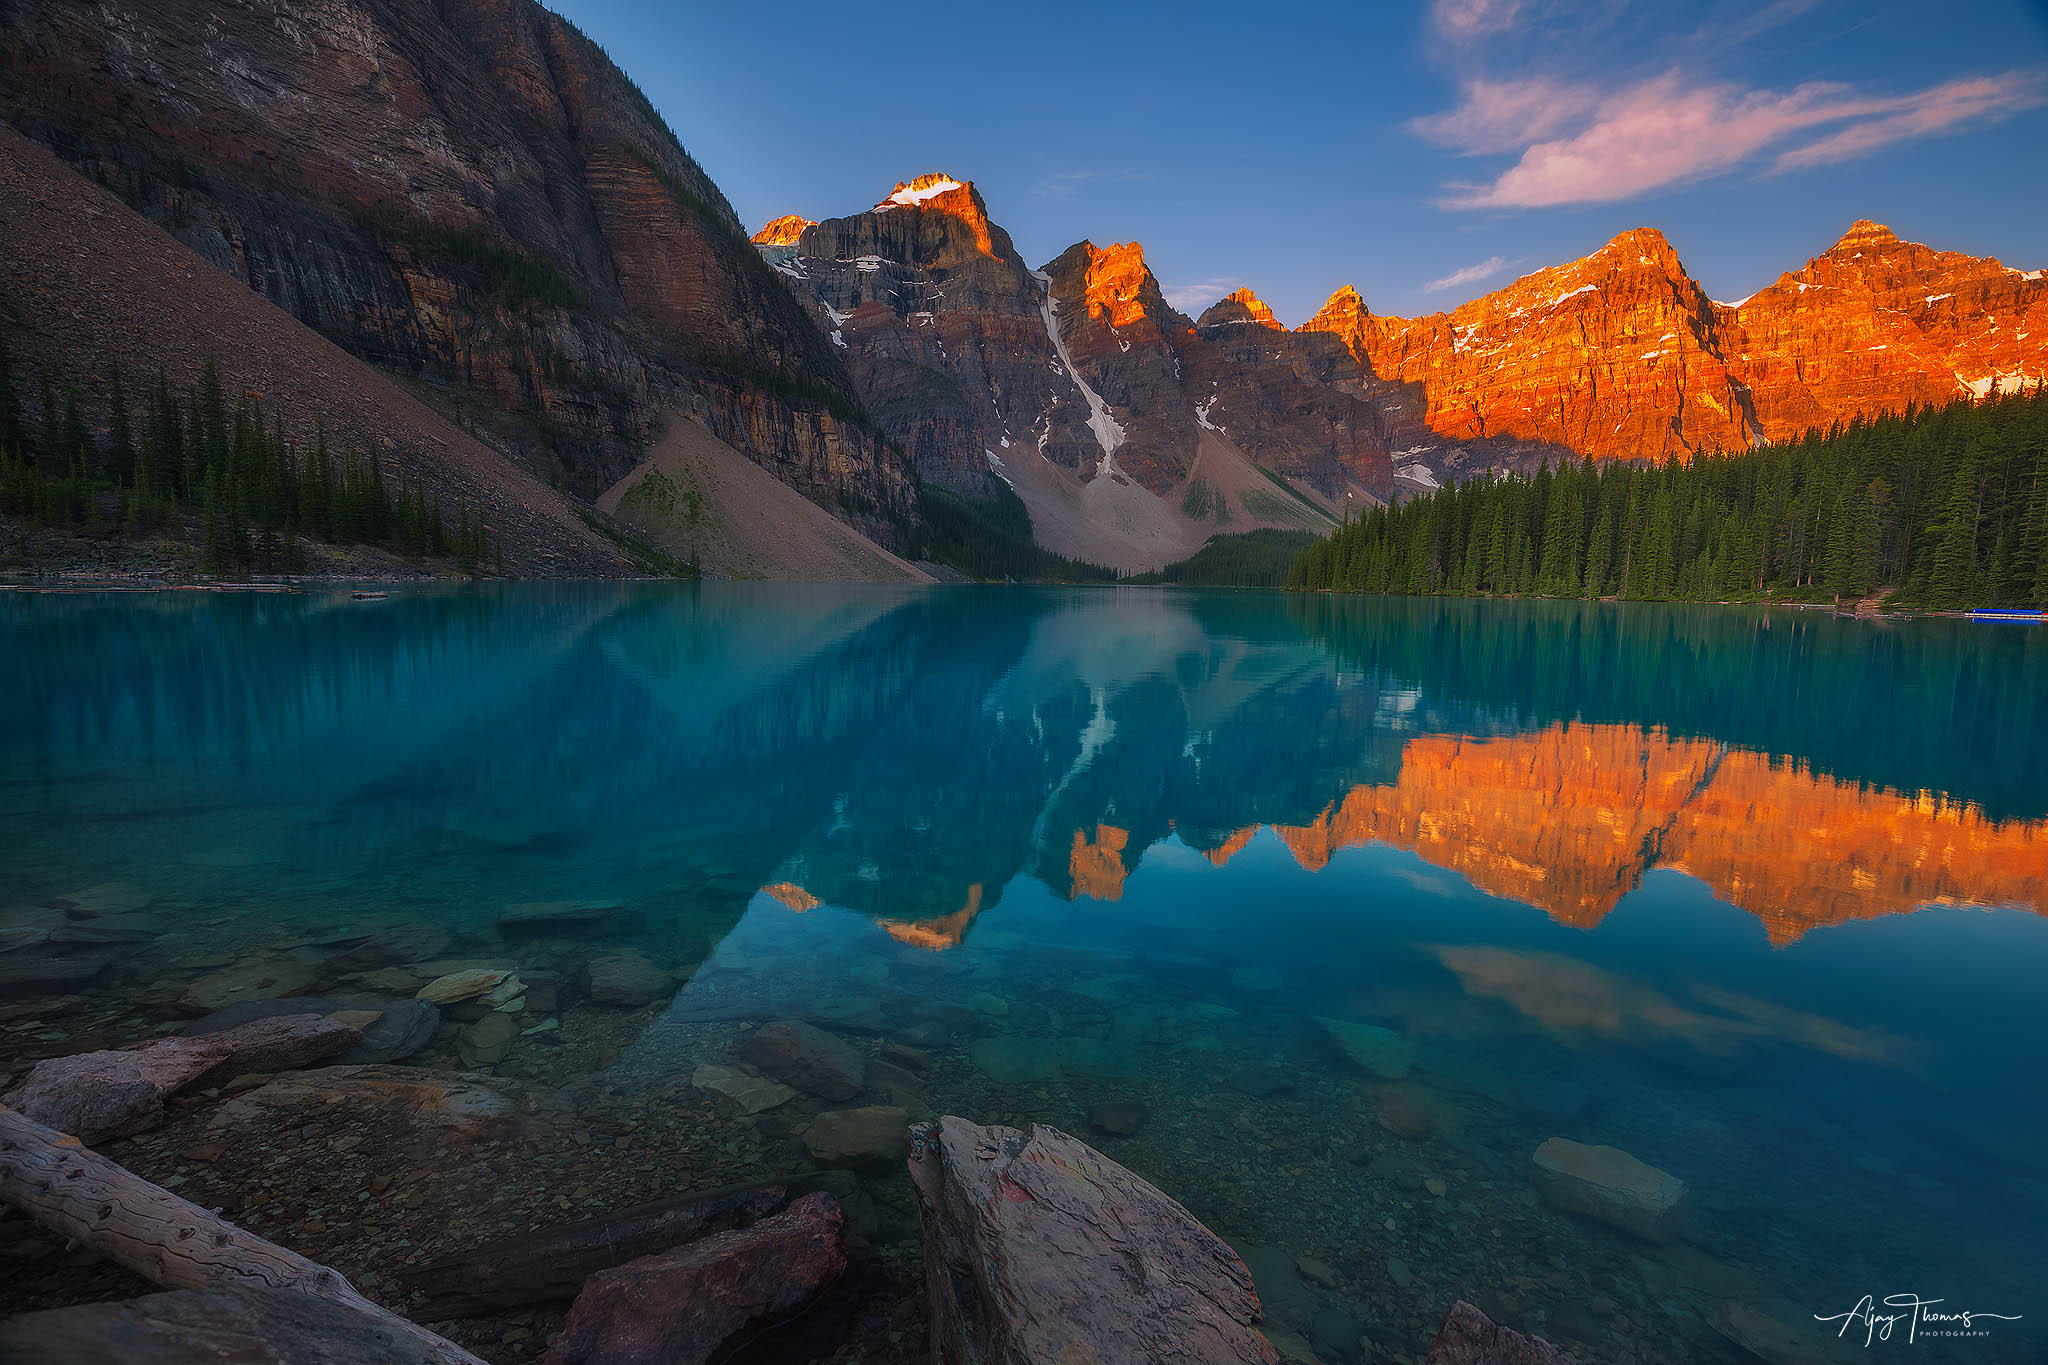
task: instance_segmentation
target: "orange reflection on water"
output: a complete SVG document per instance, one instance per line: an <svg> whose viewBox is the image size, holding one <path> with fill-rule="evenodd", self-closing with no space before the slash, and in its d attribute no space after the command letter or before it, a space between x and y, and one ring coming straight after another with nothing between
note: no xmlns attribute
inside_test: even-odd
<svg viewBox="0 0 2048 1365"><path fill-rule="evenodd" d="M1110 824L1096 824L1094 839L1090 840L1085 830L1075 830L1069 860L1069 868L1072 887L1071 896L1083 896L1112 901L1120 899L1127 870L1122 857L1129 839L1128 831Z"/></svg>
<svg viewBox="0 0 2048 1365"><path fill-rule="evenodd" d="M1410 850L1488 893L1533 904L1567 925L1593 927L1654 867L1672 867L1702 880L1722 899L1758 917L1774 945L1788 944L1816 926L1909 911L1930 904L2042 906L2042 887L2048 884L2048 821L1996 821L1975 807L1927 793L1911 795L1838 781L1796 764L1637 726L1571 723L1527 735L1498 738L1421 737L1405 746L1398 780L1390 786L1360 785L1310 824L1274 827L1304 869L1319 870L1340 849L1379 841ZM1234 836L1210 857L1219 863L1247 842L1252 830Z"/></svg>
<svg viewBox="0 0 2048 1365"><path fill-rule="evenodd" d="M969 887L966 899L961 909L944 916L922 921L887 919L878 920L877 924L895 940L906 945L938 951L957 946L963 940L968 927L982 909L982 885L977 883Z"/></svg>
<svg viewBox="0 0 2048 1365"><path fill-rule="evenodd" d="M801 913L818 907L824 902L797 884L786 881L761 887L760 891L797 913Z"/></svg>

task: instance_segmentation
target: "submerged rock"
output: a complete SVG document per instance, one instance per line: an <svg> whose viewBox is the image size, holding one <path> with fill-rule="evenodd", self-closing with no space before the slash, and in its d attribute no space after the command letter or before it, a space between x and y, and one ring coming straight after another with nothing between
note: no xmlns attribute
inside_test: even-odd
<svg viewBox="0 0 2048 1365"><path fill-rule="evenodd" d="M1262 1308L1250 1274L1234 1252L1171 1198L1093 1149L1058 1130L1036 1125L1030 1134L948 1117L915 1129L910 1167L920 1204L934 1359L1051 1362L1277 1362L1277 1351L1254 1327Z"/></svg>
<svg viewBox="0 0 2048 1365"><path fill-rule="evenodd" d="M217 1034L257 1019L312 1013L334 1016L359 1029L361 1035L355 1046L341 1056L343 1063L393 1062L417 1051L429 1042L440 1022L440 1011L433 1003L418 999L387 1000L371 996L307 996L240 1001L193 1022L182 1031L187 1037ZM357 1017L368 1013L368 1021Z"/></svg>
<svg viewBox="0 0 2048 1365"><path fill-rule="evenodd" d="M329 1067L280 1076L217 1109L212 1123L225 1128L250 1120L258 1109L274 1109L308 1117L336 1112L395 1111L414 1122L440 1131L452 1140L471 1141L512 1135L523 1123L522 1087L505 1080L412 1067L367 1065Z"/></svg>
<svg viewBox="0 0 2048 1365"><path fill-rule="evenodd" d="M590 998L598 1003L633 1008L667 997L674 989L674 979L638 952L626 952L593 958L586 966L587 987Z"/></svg>
<svg viewBox="0 0 2048 1365"><path fill-rule="evenodd" d="M12 1365L214 1365L230 1362L289 1361L297 1365L443 1365L448 1356L418 1337L338 1303L296 1290L261 1287L216 1288L150 1294L135 1299L26 1313L0 1322L0 1358Z"/></svg>
<svg viewBox="0 0 2048 1365"><path fill-rule="evenodd" d="M971 1056L976 1067L991 1080L1001 1084L1020 1084L1050 1079L1059 1075L1059 1065L1047 1040L1012 1036L978 1040L972 1047Z"/></svg>
<svg viewBox="0 0 2048 1365"><path fill-rule="evenodd" d="M624 908L620 902L613 900L556 900L541 902L523 902L508 907L499 914L498 923L500 930L535 931L551 927L579 927L602 923Z"/></svg>
<svg viewBox="0 0 2048 1365"><path fill-rule="evenodd" d="M1413 1065L1413 1049L1400 1034L1381 1027L1320 1016L1315 1020L1334 1045L1354 1065L1383 1080L1399 1080L1407 1076Z"/></svg>
<svg viewBox="0 0 2048 1365"><path fill-rule="evenodd" d="M0 999L66 993L96 984L105 978L111 967L111 960L105 956L49 955L31 949L0 954Z"/></svg>
<svg viewBox="0 0 2048 1365"><path fill-rule="evenodd" d="M805 1135L805 1145L814 1161L826 1166L858 1168L891 1168L904 1155L909 1116L905 1108L894 1106L873 1106L818 1114Z"/></svg>
<svg viewBox="0 0 2048 1365"><path fill-rule="evenodd" d="M1561 1137L1545 1141L1533 1155L1530 1172L1532 1184L1545 1202L1562 1211L1597 1219L1650 1242L1667 1243L1678 1235L1689 1207L1689 1191L1685 1182L1614 1147L1584 1145Z"/></svg>
<svg viewBox="0 0 2048 1365"><path fill-rule="evenodd" d="M1148 1115L1147 1107L1141 1101L1125 1099L1099 1103L1088 1109L1087 1118L1090 1126L1097 1131L1114 1136L1130 1136L1141 1127Z"/></svg>
<svg viewBox="0 0 2048 1365"><path fill-rule="evenodd" d="M741 1332L790 1317L818 1298L843 1272L846 1266L844 1214L829 1195L817 1192L792 1202L784 1211L743 1228L720 1233L592 1275L586 1281L548 1355L548 1365L701 1365Z"/></svg>
<svg viewBox="0 0 2048 1365"><path fill-rule="evenodd" d="M804 1092L826 1100L841 1101L860 1095L867 1083L866 1059L851 1044L813 1025L799 1021L783 1020L767 1023L750 1035L740 1048L740 1056L757 1069Z"/></svg>
<svg viewBox="0 0 2048 1365"><path fill-rule="evenodd" d="M168 1096L204 1078L219 1083L241 1074L278 1071L330 1057L351 1047L360 1035L356 1029L322 1015L306 1014L254 1020L229 1030L200 1037L169 1037L136 1049L89 1052L39 1061L24 1082L0 1102L46 1125L68 1133L87 1144L144 1130L158 1122Z"/></svg>
<svg viewBox="0 0 2048 1365"><path fill-rule="evenodd" d="M418 998L443 1007L489 995L514 975L509 971L478 968L453 971L436 977L417 991Z"/></svg>
<svg viewBox="0 0 2048 1365"><path fill-rule="evenodd" d="M294 957L250 959L200 977L189 984L178 1000L179 1007L189 1014L206 1015L245 1000L297 996L310 991L319 978L313 967Z"/></svg>
<svg viewBox="0 0 2048 1365"><path fill-rule="evenodd" d="M767 1185L699 1192L614 1211L592 1219L526 1232L419 1266L401 1269L394 1275L400 1287L427 1300L412 1311L419 1320L478 1316L501 1309L574 1299L589 1275L712 1233L750 1225L780 1209L786 1199L783 1186Z"/></svg>
<svg viewBox="0 0 2048 1365"><path fill-rule="evenodd" d="M1570 1365L1570 1360L1543 1338L1529 1336L1497 1325L1475 1306L1461 1299L1455 1302L1443 1320L1426 1357L1425 1365Z"/></svg>
<svg viewBox="0 0 2048 1365"><path fill-rule="evenodd" d="M519 1031L518 1021L510 1014L495 1011L464 1027L456 1037L457 1050L466 1066L491 1065L502 1060Z"/></svg>
<svg viewBox="0 0 2048 1365"><path fill-rule="evenodd" d="M723 1095L733 1100L745 1114L754 1114L775 1108L796 1097L797 1091L792 1087L743 1069L707 1063L698 1066L692 1073L691 1082L696 1088Z"/></svg>

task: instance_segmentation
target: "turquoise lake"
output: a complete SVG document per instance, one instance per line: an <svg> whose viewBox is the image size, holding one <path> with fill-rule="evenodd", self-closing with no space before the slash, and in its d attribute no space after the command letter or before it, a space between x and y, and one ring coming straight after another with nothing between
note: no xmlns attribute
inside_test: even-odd
<svg viewBox="0 0 2048 1365"><path fill-rule="evenodd" d="M530 1010L493 1072L564 1100L586 1193L556 1185L543 1142L494 1156L480 1235L626 1199L815 1169L803 1137L824 1102L804 1095L753 1114L691 1082L766 1019L807 1019L878 1060L905 1045L929 1062L850 1102L1072 1131L1176 1197L1247 1256L1277 1328L1330 1362L1416 1358L1455 1297L1595 1361L1747 1361L1769 1331L1813 1358L2048 1359L2048 1094L2041 1059L2048 991L2048 628L1730 607L1303 598L1181 590L543 584L347 593L0 594L0 927L47 927L108 964L90 983L0 1002L0 1074L55 1051L122 1043L177 1027L190 983L255 962L286 965L291 989L330 994L400 991L411 965L496 961L566 983L556 1010ZM1691 1187L1684 1235L1658 1244L1545 1205L1528 1174L1536 1147L1556 1137L1620 1148ZM292 1189L240 1209L241 1222L355 1275L388 1259L393 1237L438 1254L431 1202L379 1221ZM916 1296L916 1214L899 1164L836 1178L882 1267L876 1295ZM1873 1341L1831 1316L1902 1293L1983 1315L1970 1335ZM663 974L659 997L637 1005L577 999L592 958L626 953ZM231 1175L134 1138L136 1169L227 1189ZM1399 1062L1374 1075L1334 1045L1354 1025L1390 1030ZM412 1062L463 1070L455 1020ZM430 1158L452 1182L479 1153L451 1145ZM560 902L582 911L520 923L507 909Z"/></svg>

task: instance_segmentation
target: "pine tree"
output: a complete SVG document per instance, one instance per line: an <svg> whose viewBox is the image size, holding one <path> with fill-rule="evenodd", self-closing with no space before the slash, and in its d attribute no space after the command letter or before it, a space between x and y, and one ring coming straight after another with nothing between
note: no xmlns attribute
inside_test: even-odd
<svg viewBox="0 0 2048 1365"><path fill-rule="evenodd" d="M111 366L108 401L108 437L106 460L108 477L118 484L129 485L136 476L136 454L130 423L130 417L121 368L117 361Z"/></svg>
<svg viewBox="0 0 2048 1365"><path fill-rule="evenodd" d="M4 331L0 331L0 457L20 456L25 450L25 434L22 427L19 398L16 392L10 353L6 345Z"/></svg>

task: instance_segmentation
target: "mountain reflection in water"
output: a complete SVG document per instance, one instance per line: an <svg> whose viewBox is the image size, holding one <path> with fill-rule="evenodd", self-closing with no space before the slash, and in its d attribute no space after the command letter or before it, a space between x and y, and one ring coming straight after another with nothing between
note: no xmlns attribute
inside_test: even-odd
<svg viewBox="0 0 2048 1365"><path fill-rule="evenodd" d="M120 884L134 941L111 941L112 995L139 1009L240 958L288 959L333 991L337 946L380 935L432 957L503 957L568 982L594 954L632 951L683 984L635 1014L566 1004L557 1044L520 1039L499 1073L572 1089L572 1059L641 1125L697 1112L696 1066L728 1065L752 1020L789 1015L870 1040L913 1018L934 1037L921 1102L984 1119L1082 1128L1098 1102L1141 1098L1155 1121L1100 1141L1242 1247L1281 1321L1306 1334L1317 1310L1366 1313L1411 1350L1453 1295L1505 1294L1523 1323L1654 1360L1716 1359L1718 1303L1760 1304L1780 1321L1905 1289L2027 1315L2048 1204L2048 1104L2037 1085L2048 880L2048 631L1725 607L1351 600L1169 591L541 584L345 597L176 593L0 596L0 914L54 924L81 889ZM1705 1230L1657 1253L1539 1207L1526 1179L1529 1152L1553 1135L1620 1146L1694 1184ZM718 1127L687 1168L702 1183L779 1176L808 1100L778 1110L752 1146ZM1399 1084L1360 1075L1334 1051L1322 1020L1395 1030L1416 1059ZM498 924L508 906L551 901L625 908L610 927L516 939ZM2033 1314L1970 1359L2037 1359L2048 1314ZM895 1188L863 1176L885 1235L915 1236ZM1295 1254L1333 1265L1341 1282L1319 1300L1290 1278Z"/></svg>

